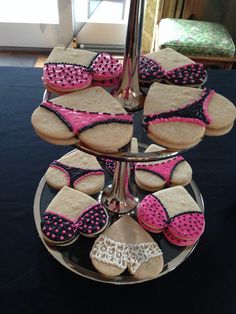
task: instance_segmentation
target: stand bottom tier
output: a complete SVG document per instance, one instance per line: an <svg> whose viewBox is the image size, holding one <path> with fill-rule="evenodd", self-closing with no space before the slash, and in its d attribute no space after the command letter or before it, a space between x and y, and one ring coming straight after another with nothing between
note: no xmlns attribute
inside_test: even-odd
<svg viewBox="0 0 236 314"><path fill-rule="evenodd" d="M122 275L114 277L109 277L98 273L93 266L89 256L89 254L94 243L94 239L82 237L81 235L76 242L66 247L58 247L48 244L44 239L42 235L40 226L41 216L51 201L57 193L57 191L49 187L46 182L45 177L43 177L40 182L35 196L34 205L34 217L37 230L40 238L49 253L66 268L75 273L84 277L97 281L115 284L134 284L150 280L151 279L139 280L125 271ZM166 240L162 234L154 234L150 234L162 250L164 259L164 266L162 271L158 277L161 277L174 269L184 261L192 252L196 246L197 243L192 246L178 247L171 244ZM186 188L191 195L196 201L201 210L204 211L204 205L202 197L198 188L194 181L192 181ZM138 188L134 183L133 177L132 176L130 182L136 194L140 202L148 193ZM112 176L106 171L106 187L112 183ZM117 218L117 214L109 212L111 224ZM93 197L100 201L101 193L99 193ZM135 218L135 210L128 213Z"/></svg>

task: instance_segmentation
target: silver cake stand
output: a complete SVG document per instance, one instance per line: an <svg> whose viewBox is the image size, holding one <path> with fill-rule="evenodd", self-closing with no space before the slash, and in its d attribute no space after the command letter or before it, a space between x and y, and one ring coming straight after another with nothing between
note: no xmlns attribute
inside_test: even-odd
<svg viewBox="0 0 236 314"><path fill-rule="evenodd" d="M117 98L123 107L134 114L134 135L138 140L138 152L131 152L131 144L129 144L118 152L110 152L102 153L85 146L83 142L76 144L76 148L95 156L100 160L105 159L115 160L115 171L113 177L104 167L105 177L105 189L93 197L103 204L109 214L111 224L123 215L130 215L136 220L136 208L138 204L148 193L138 188L134 180L133 176L130 176L130 162L145 162L156 161L176 156L181 152L164 148L159 152L145 153L144 150L152 143L147 137L141 127L142 115L142 109L144 98L139 89L138 68L141 40L144 6L144 0L131 0L124 59L123 73L121 83L118 89L113 92L113 96ZM125 271L122 275L114 277L105 276L97 272L90 261L89 254L95 239L80 237L76 242L69 246L61 248L52 245L45 241L42 234L40 224L42 215L51 201L55 196L57 191L50 188L43 177L40 182L35 196L34 205L34 217L37 230L40 238L45 247L51 255L65 267L71 271L77 274L90 279L102 282L117 284L133 284L146 281L151 279L139 280ZM191 246L182 247L178 247L171 244L160 234L151 234L153 238L159 245L163 253L164 263L164 267L162 271L157 277L161 277L174 269L184 261L192 252L198 243ZM192 181L186 188L195 200L203 213L204 211L204 202L197 185ZM46 100L50 98L50 93L46 90L42 100Z"/></svg>

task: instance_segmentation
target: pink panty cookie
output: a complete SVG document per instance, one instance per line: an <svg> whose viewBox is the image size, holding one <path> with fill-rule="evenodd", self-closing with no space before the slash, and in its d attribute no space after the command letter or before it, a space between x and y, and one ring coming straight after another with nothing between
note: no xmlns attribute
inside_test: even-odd
<svg viewBox="0 0 236 314"><path fill-rule="evenodd" d="M154 162L136 163L135 168L135 180L138 186L143 189L151 192L159 190L164 187L173 186L179 185L184 186L190 183L192 176L192 170L189 164L182 156L178 155L178 156ZM163 150L163 147L153 144L147 148L145 152L157 152Z"/></svg>
<svg viewBox="0 0 236 314"><path fill-rule="evenodd" d="M204 215L196 203L190 195L183 187L177 186L178 187L169 188L146 196L139 205L137 212L137 216L138 220L143 227L151 232L155 232L158 233L163 232L167 239L173 244L180 246L191 245L198 241L204 230L205 224Z"/></svg>

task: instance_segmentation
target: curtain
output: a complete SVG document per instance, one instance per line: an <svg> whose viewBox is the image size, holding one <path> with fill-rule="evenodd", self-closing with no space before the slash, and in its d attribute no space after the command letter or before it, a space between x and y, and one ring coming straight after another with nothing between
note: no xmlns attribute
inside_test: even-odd
<svg viewBox="0 0 236 314"><path fill-rule="evenodd" d="M185 0L146 0L145 7L143 27L142 42L142 46L141 53L147 53L153 51L154 47L155 40L156 26L159 22L161 18L170 17L180 18L183 12Z"/></svg>
<svg viewBox="0 0 236 314"><path fill-rule="evenodd" d="M161 18L181 18L184 7L185 0L164 0L163 3L163 9L161 14Z"/></svg>
<svg viewBox="0 0 236 314"><path fill-rule="evenodd" d="M147 53L153 50L154 44L155 30L157 22L157 14L160 0L146 0L145 7L144 17L143 26L142 41L142 45L141 52L143 53Z"/></svg>

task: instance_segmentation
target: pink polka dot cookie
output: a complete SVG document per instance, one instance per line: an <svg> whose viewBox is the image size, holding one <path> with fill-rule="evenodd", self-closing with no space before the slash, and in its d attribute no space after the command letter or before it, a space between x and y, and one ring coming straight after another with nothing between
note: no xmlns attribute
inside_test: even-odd
<svg viewBox="0 0 236 314"><path fill-rule="evenodd" d="M192 170L190 164L181 156L179 155L172 158L166 158L168 159L152 162L136 163L135 168L135 180L138 186L142 189L153 192L161 189L166 186L171 186L180 185L184 186L190 183L192 176ZM145 152L157 152L163 150L163 147L153 144L147 148Z"/></svg>
<svg viewBox="0 0 236 314"><path fill-rule="evenodd" d="M41 228L44 238L49 242L56 245L68 245L74 242L79 236L81 234L87 237L92 237L98 235L107 227L109 220L108 214L107 213L101 204L89 196L74 189L64 186L53 199L48 206L41 219Z"/></svg>
<svg viewBox="0 0 236 314"><path fill-rule="evenodd" d="M204 230L205 226L205 222L204 215L194 200L184 188L180 186L169 188L146 196L139 205L137 211L137 216L138 220L143 227L151 232L158 233L162 232L168 241L175 245L180 246L192 245L198 241Z"/></svg>
<svg viewBox="0 0 236 314"><path fill-rule="evenodd" d="M43 67L43 82L46 88L50 91L62 94L83 89L89 87L92 83L92 81L99 82L96 84L105 87L115 85L122 72L122 64L117 59L113 58L110 54L104 53L99 54L85 50L68 48L67 49L60 47L54 47Z"/></svg>

